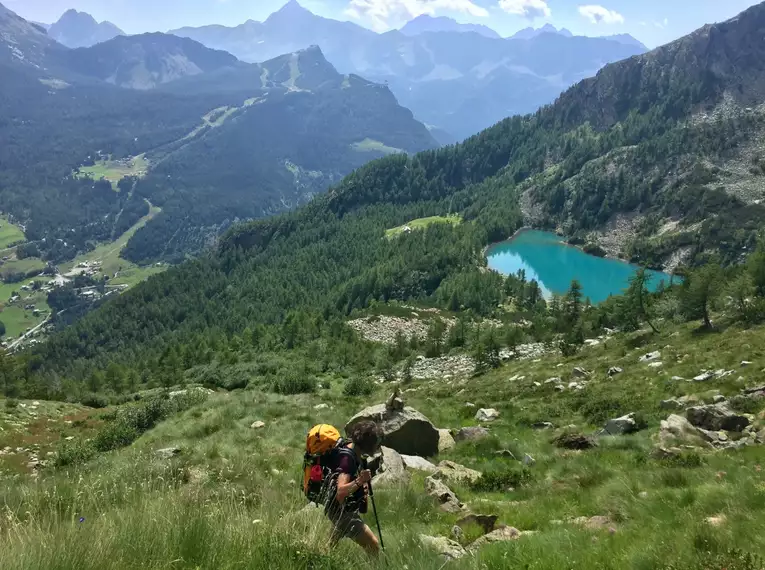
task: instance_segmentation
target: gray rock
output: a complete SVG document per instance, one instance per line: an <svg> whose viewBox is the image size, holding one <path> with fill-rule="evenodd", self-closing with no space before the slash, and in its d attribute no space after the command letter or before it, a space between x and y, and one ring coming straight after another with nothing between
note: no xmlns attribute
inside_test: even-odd
<svg viewBox="0 0 765 570"><path fill-rule="evenodd" d="M260 429L265 427L266 426L265 422L259 420L254 422L249 426L253 429Z"/></svg>
<svg viewBox="0 0 765 570"><path fill-rule="evenodd" d="M446 537L436 537L425 535L419 535L420 542L424 547L437 553L447 561L456 560L466 555L466 550L458 543Z"/></svg>
<svg viewBox="0 0 765 570"><path fill-rule="evenodd" d="M329 409L329 405L325 403L322 403L315 406L314 405L314 410L320 411L318 410L324 410Z"/></svg>
<svg viewBox="0 0 765 570"><path fill-rule="evenodd" d="M180 454L181 454L182 450L177 447L171 447L167 448L160 449L155 451L155 456L161 459L169 459Z"/></svg>
<svg viewBox="0 0 765 570"><path fill-rule="evenodd" d="M463 511L464 505L444 482L429 475L425 480L425 490L427 494L437 500L441 509L446 512L453 513L459 513Z"/></svg>
<svg viewBox="0 0 765 570"><path fill-rule="evenodd" d="M491 408L485 409L483 408L478 410L475 416L475 420L481 422L490 422L495 420L499 418L499 412L495 409Z"/></svg>
<svg viewBox="0 0 765 570"><path fill-rule="evenodd" d="M544 381L544 384L560 384L562 383L562 379L558 377L552 377Z"/></svg>
<svg viewBox="0 0 765 570"><path fill-rule="evenodd" d="M523 535L518 529L508 526L504 526L480 537L468 546L468 548L471 552L477 550L486 545L498 542L503 542L517 540Z"/></svg>
<svg viewBox="0 0 765 570"><path fill-rule="evenodd" d="M456 525L454 525L451 530L451 534L454 539L458 541L462 539L464 535L462 528Z"/></svg>
<svg viewBox="0 0 765 570"><path fill-rule="evenodd" d="M663 366L663 362L659 361L655 361L657 362L652 362L647 365L650 368L659 368Z"/></svg>
<svg viewBox="0 0 765 570"><path fill-rule="evenodd" d="M713 396L713 403L716 404L726 402L727 398L724 396L720 394Z"/></svg>
<svg viewBox="0 0 765 570"><path fill-rule="evenodd" d="M531 425L532 429L539 430L545 430L554 429L554 425L550 422L537 422Z"/></svg>
<svg viewBox="0 0 765 570"><path fill-rule="evenodd" d="M365 409L350 419L345 428L348 434L357 422L364 420L374 421L381 429L383 433L383 444L401 453L426 457L434 456L438 453L439 437L438 431L424 415L410 407L405 407L401 410L391 409L384 404L380 404Z"/></svg>
<svg viewBox="0 0 765 570"><path fill-rule="evenodd" d="M577 378L585 378L589 377L591 373L586 370L583 368L579 367L575 367L572 371L572 377Z"/></svg>
<svg viewBox="0 0 765 570"><path fill-rule="evenodd" d="M401 455L404 466L409 469L417 470L427 472L432 474L436 472L437 468L433 463L423 458L417 456Z"/></svg>
<svg viewBox="0 0 765 570"><path fill-rule="evenodd" d="M741 367L747 367L751 365L752 363L751 361L743 360L740 364Z"/></svg>
<svg viewBox="0 0 765 570"><path fill-rule="evenodd" d="M476 441L487 437L491 434L487 428L475 426L476 427L464 427L459 430L454 439L457 441Z"/></svg>
<svg viewBox="0 0 765 570"><path fill-rule="evenodd" d="M676 455L673 449L685 445L705 447L709 447L709 445L702 435L685 417L674 414L671 414L666 420L662 420L658 437L659 443L659 448L669 452L669 456ZM657 449L656 453L661 454Z"/></svg>
<svg viewBox="0 0 765 570"><path fill-rule="evenodd" d="M746 416L737 414L730 409L726 403L716 404L689 408L686 413L687 420L694 426L712 431L718 431L723 430L727 431L740 432L749 425L750 421Z"/></svg>
<svg viewBox="0 0 765 570"><path fill-rule="evenodd" d="M498 518L499 517L496 515L471 514L456 520L456 526L463 529L468 526L473 525L479 526L483 531L484 534L492 533L495 529Z"/></svg>
<svg viewBox="0 0 765 570"><path fill-rule="evenodd" d="M609 377L613 377L614 376L622 373L623 369L619 367L610 367L607 373Z"/></svg>
<svg viewBox="0 0 765 570"><path fill-rule="evenodd" d="M623 435L633 433L639 429L635 417L634 412L621 417L609 420L606 424L603 431L603 435Z"/></svg>
<svg viewBox="0 0 765 570"><path fill-rule="evenodd" d="M373 485L384 487L385 486L391 486L404 485L410 481L410 475L406 470L403 458L396 450L383 446L381 449L381 462L378 463L379 467L376 475L373 480Z"/></svg>
<svg viewBox="0 0 765 570"><path fill-rule="evenodd" d="M435 473L431 476L435 479L445 480L449 482L463 483L474 482L478 480L481 476L481 472L468 468L452 461L444 460L439 463Z"/></svg>
<svg viewBox="0 0 765 570"><path fill-rule="evenodd" d="M572 523L582 526L587 529L592 530L598 530L613 529L614 522L607 516L597 515L599 516L587 517L579 517L572 519Z"/></svg>
<svg viewBox="0 0 765 570"><path fill-rule="evenodd" d="M639 362L649 362L657 360L661 358L661 352L659 351L654 351L648 353L644 355L639 358Z"/></svg>
<svg viewBox="0 0 765 570"><path fill-rule="evenodd" d="M535 465L536 461L531 455L527 454L525 454L522 461L523 465L527 466L531 466Z"/></svg>
<svg viewBox="0 0 765 570"><path fill-rule="evenodd" d="M680 410L684 409L683 403L675 399L667 399L669 400L664 400L660 402L660 408L664 410Z"/></svg>
<svg viewBox="0 0 765 570"><path fill-rule="evenodd" d="M448 429L438 429L439 438L438 449L439 453L450 450L455 447L456 443L454 438L451 433Z"/></svg>

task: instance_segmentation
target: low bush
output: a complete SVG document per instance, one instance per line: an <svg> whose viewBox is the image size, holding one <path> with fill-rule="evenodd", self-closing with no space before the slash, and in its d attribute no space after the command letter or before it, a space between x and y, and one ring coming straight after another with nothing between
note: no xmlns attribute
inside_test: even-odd
<svg viewBox="0 0 765 570"><path fill-rule="evenodd" d="M374 391L375 387L373 382L371 379L359 376L355 376L346 383L343 390L344 395L352 397L371 395Z"/></svg>
<svg viewBox="0 0 765 570"><path fill-rule="evenodd" d="M495 471L488 471L483 473L480 478L473 482L470 486L473 491L482 492L503 492L510 488L516 488L527 484L532 481L532 474L530 470L524 467L518 467Z"/></svg>

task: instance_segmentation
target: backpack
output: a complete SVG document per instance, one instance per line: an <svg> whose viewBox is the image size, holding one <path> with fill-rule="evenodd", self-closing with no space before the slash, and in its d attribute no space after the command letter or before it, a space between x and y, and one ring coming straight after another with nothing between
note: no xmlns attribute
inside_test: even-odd
<svg viewBox="0 0 765 570"><path fill-rule="evenodd" d="M341 437L339 431L333 426L326 424L319 424L309 430L306 441L306 446L303 465L304 474L303 483L303 491L307 499L311 502L319 504L324 504L330 499L337 468L341 457L346 454L356 461L354 452L347 447L350 442Z"/></svg>

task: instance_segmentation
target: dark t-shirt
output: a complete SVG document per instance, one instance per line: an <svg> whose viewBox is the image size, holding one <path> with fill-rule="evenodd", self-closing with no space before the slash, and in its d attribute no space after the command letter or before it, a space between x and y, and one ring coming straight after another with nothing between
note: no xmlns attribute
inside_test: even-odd
<svg viewBox="0 0 765 570"><path fill-rule="evenodd" d="M336 468L336 472L342 474L346 474L350 476L351 481L357 477L359 472L359 464L355 457L355 453L351 452L352 453L342 453L338 462L338 467ZM346 499L346 504L354 508L358 508L363 504L365 496L364 488L362 487Z"/></svg>

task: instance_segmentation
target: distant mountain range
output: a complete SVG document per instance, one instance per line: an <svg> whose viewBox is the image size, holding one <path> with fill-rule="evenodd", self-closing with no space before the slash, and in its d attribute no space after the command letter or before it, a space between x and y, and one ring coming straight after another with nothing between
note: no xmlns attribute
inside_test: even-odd
<svg viewBox="0 0 765 570"><path fill-rule="evenodd" d="M413 36L428 32L473 32L494 39L500 39L501 36L495 31L487 26L476 24L461 24L450 18L444 17L434 17L424 14L410 21L400 29L401 33L409 36Z"/></svg>
<svg viewBox="0 0 765 570"><path fill-rule="evenodd" d="M525 40L532 39L544 33L549 33L561 35L565 37L573 37L573 34L569 30L562 28L559 30L550 24L546 24L539 28L528 27L519 31L512 36L510 36L510 39L523 39Z"/></svg>
<svg viewBox="0 0 765 570"><path fill-rule="evenodd" d="M561 91L578 81L595 73L606 64L645 52L646 47L606 38L572 37L570 32L549 27L523 32L529 39L501 39L486 29L467 28L463 25L440 18L418 18L402 29L379 34L350 22L341 22L314 15L294 0L262 22L249 21L237 27L209 26L173 30L168 33L193 39L211 48L228 51L244 61L255 62L268 60L280 54L318 45L331 63L342 73L355 73L374 81L387 83L401 104L411 109L419 120L452 136L452 140L465 138L510 115L534 111L542 105L553 101ZM443 143L451 139L442 134Z"/></svg>
<svg viewBox="0 0 765 570"><path fill-rule="evenodd" d="M163 211L132 237L124 254L136 261L180 259L205 247L236 220L256 218L296 206L368 161L393 153L418 151L438 146L426 128L399 104L386 86L337 72L317 47L283 55L261 64L245 64L227 52L211 50L190 39L164 34L119 36L88 48L69 49L0 4L0 202L3 211L25 225L28 239L35 242L45 260L57 263L121 234L147 212L149 202ZM99 171L109 170L113 161L140 155L148 166L139 178L125 178L116 193L109 182L84 177L84 168L104 158Z"/></svg>
<svg viewBox="0 0 765 570"><path fill-rule="evenodd" d="M62 15L58 21L47 28L48 34L58 42L70 48L87 47L109 40L120 35L124 35L123 31L113 24L106 21L99 23L89 14L71 9Z"/></svg>

